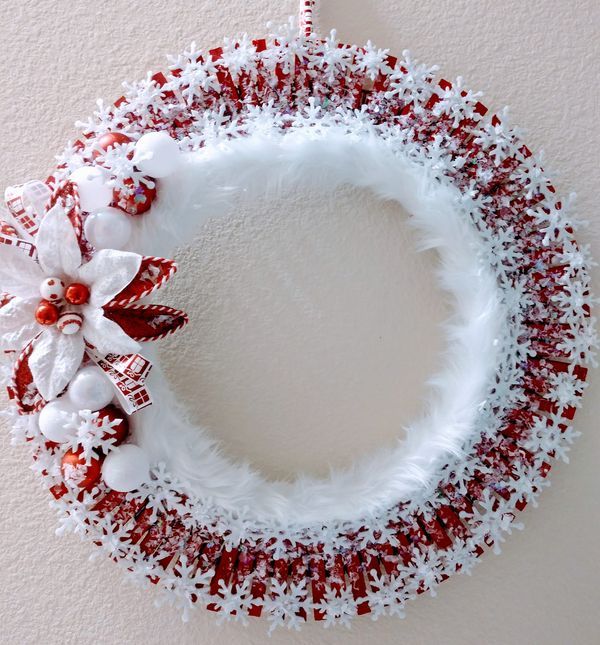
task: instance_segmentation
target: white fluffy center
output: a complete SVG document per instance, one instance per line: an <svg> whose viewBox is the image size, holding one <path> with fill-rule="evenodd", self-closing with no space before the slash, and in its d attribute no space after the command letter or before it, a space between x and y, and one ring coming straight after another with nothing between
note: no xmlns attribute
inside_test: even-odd
<svg viewBox="0 0 600 645"><path fill-rule="evenodd" d="M352 136L342 127L319 131L305 128L268 136L255 135L229 141L220 141L188 155L178 174L161 182L160 198L137 231L132 248L158 254L171 254L176 246L191 239L200 224L210 217L231 213L245 200L281 195L292 187L302 186L327 193L344 184L368 189L382 198L396 200L410 215L424 248L436 248L440 257L439 283L453 301L456 312L446 326L448 346L442 371L432 379L429 402L420 418L409 425L407 436L395 449L378 452L357 461L351 468L334 472L324 480L302 477L291 483L269 481L246 465L229 461L206 430L191 423L169 387L156 361L150 384L156 404L136 415L136 436L155 463L161 461L199 496L256 518L303 525L333 520L354 520L407 500L435 483L435 476L451 455L457 455L469 437L497 367L496 342L505 320L495 276L481 261L482 242L470 221L462 195L454 188L438 180L431 169L411 162L392 150L387 142L370 135ZM404 436L403 428L398 428L398 437ZM171 231L165 234L165 222Z"/></svg>

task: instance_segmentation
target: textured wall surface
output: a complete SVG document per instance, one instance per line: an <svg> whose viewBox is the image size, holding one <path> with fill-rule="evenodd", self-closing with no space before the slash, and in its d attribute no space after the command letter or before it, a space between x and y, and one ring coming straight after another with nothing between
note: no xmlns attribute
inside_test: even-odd
<svg viewBox="0 0 600 645"><path fill-rule="evenodd" d="M181 251L182 272L167 298L191 313L195 327L163 348L170 377L197 419L210 425L233 457L246 457L271 476L284 476L302 469L321 474L329 464L342 465L375 445L393 441L397 428L414 415L442 343L438 325L446 313L432 275L434 257L414 253L403 214L362 194L343 190L335 200L299 195L253 205L230 219L208 224L193 249ZM597 202L600 99L597 68L600 10L596 0L425 0L415 3L398 0L323 0L318 23L323 33L336 26L342 39L354 43L371 39L397 53L408 47L419 60L441 64L444 76L463 75L471 88L486 90L485 102L495 110L510 104L514 121L525 128L532 148L545 148L547 166L561 171L555 183L563 191L577 191L580 213L593 223L585 236L599 255ZM0 186L47 176L54 154L76 133L72 123L92 111L96 97L116 98L122 79L133 80L166 65L163 54L181 51L193 39L206 46L243 31L259 37L269 19L280 23L296 10L296 0L205 0L68 2L64 0L0 2L0 113L1 119ZM472 576L453 579L440 586L438 598L421 598L409 607L405 621L357 619L351 632L327 631L312 623L299 633L276 633L272 643L549 644L592 644L598 641L598 536L600 512L597 497L599 381L595 373L577 422L583 435L571 452L571 466L557 465L552 472L553 486L543 494L540 508L525 512L526 531L510 537L500 557L487 554ZM62 644L263 643L266 627L255 620L246 631L236 625L217 627L213 616L199 611L186 626L174 610L154 607L153 590L141 592L124 584L120 573L109 561L89 562L92 545L54 535L55 519L29 468L27 449L11 447L6 427L0 431L0 644ZM184 352L193 359L179 370Z"/></svg>

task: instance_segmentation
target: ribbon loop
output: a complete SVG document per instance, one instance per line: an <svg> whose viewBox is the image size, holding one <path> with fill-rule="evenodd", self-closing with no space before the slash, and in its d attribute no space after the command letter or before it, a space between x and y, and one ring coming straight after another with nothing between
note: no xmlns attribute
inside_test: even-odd
<svg viewBox="0 0 600 645"><path fill-rule="evenodd" d="M152 398L148 389L144 383L152 367L152 362L139 354L119 355L114 354L100 355L88 345L87 352L94 363L102 369L117 390L121 404L126 413L130 415L152 404Z"/></svg>
<svg viewBox="0 0 600 645"><path fill-rule="evenodd" d="M21 235L34 237L37 232L47 204L51 194L49 187L44 183L38 180L34 180L22 184L8 187L5 192L5 200L7 208L15 223Z"/></svg>

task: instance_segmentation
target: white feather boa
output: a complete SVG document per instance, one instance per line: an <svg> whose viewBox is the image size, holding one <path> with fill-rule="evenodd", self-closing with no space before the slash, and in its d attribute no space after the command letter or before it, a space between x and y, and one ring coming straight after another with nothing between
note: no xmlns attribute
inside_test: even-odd
<svg viewBox="0 0 600 645"><path fill-rule="evenodd" d="M323 480L300 477L293 483L267 481L246 464L234 464L224 455L218 442L203 428L192 425L161 372L157 361L150 383L156 404L136 416L136 439L155 462L164 461L168 469L199 495L229 510L243 512L259 521L269 520L288 525L308 525L329 520L354 520L378 513L437 483L434 479L451 455L457 456L476 425L477 414L486 397L497 366L497 339L503 336L506 317L494 272L482 260L483 242L467 214L476 207L453 186L441 182L431 166L416 164L392 148L393 143L360 130L353 134L346 126L316 129L305 127L283 134L256 134L232 140L220 140L186 156L178 173L162 181L158 199L137 230L131 249L168 256L177 246L188 241L207 218L234 212L241 202L262 195L280 196L292 186L327 192L345 184L368 189L384 200L395 200L411 214L410 221L419 233L421 249L437 249L439 256L438 282L451 297L456 312L446 325L447 345L444 369L431 379L429 403L422 416L409 426L406 439L393 450L371 455Z"/></svg>

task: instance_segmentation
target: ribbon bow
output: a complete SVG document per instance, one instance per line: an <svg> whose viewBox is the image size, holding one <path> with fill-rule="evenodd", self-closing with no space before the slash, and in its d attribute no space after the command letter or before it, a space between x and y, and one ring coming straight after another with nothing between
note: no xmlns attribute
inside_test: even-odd
<svg viewBox="0 0 600 645"><path fill-rule="evenodd" d="M88 320L85 305L80 313L89 326L81 328L85 343L78 346L82 361L84 353L101 368L114 386L125 411L130 414L152 404L152 398L144 382L152 366L150 361L138 353L110 353L116 336L128 341L122 347L160 339L182 328L189 320L184 312L160 305L142 304L137 302L165 284L176 273L176 265L171 260L118 251L104 250L94 253L82 234L82 216L76 186L66 181L52 191L42 182L34 181L5 190L9 221L0 218L0 243L19 248L32 259L16 262L16 266L33 262L36 276L55 257L48 249L48 238L55 241L60 227L60 240L68 238L78 262L65 273L82 272L90 278L91 299L97 296ZM24 329L28 334L25 347L7 347L15 353L21 349L15 363L12 381L7 390L22 414L38 412L48 400L57 396L73 374L62 369L60 352L52 345L54 338L43 337L48 328L40 327L31 334L29 324ZM101 299L107 275L118 261L127 263L130 272L126 280L121 280L118 293L113 292ZM5 313L5 325L11 328L10 319L16 320L10 312L24 307L12 293L0 294L0 313ZM106 338L88 337L98 316L104 321L103 330L115 330ZM43 362L44 372L40 372L39 353L45 345ZM11 284L10 266L6 266L5 279ZM13 262L23 256L10 252ZM10 328L11 339L16 331ZM74 374L76 363L71 366Z"/></svg>

